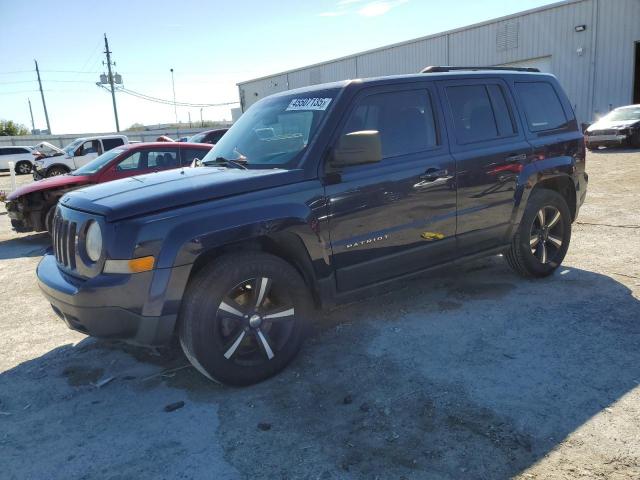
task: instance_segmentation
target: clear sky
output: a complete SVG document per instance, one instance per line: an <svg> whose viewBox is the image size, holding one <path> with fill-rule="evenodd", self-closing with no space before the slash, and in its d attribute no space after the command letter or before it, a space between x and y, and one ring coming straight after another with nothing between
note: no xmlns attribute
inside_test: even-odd
<svg viewBox="0 0 640 480"><path fill-rule="evenodd" d="M37 85L33 60L38 59L53 134L115 131L110 94L95 85L104 69L104 32L108 35L116 71L121 74L126 88L159 98L172 100L170 68L174 68L176 100L191 103L218 103L238 101L237 82L467 25L551 3L547 0L306 0L259 0L212 1L194 0L154 1L0 0L0 118L14 120L31 128L27 99L31 98L36 128L47 128ZM153 103L120 93L116 93L121 129L137 122L147 124L174 122L174 106ZM229 107L213 107L203 109L204 120L230 119ZM178 107L178 119L186 123L190 112L193 121L200 119L200 108Z"/></svg>

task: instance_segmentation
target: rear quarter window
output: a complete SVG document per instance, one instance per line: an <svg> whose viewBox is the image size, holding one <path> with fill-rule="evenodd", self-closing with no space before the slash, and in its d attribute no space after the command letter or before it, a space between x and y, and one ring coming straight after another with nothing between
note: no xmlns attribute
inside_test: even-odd
<svg viewBox="0 0 640 480"><path fill-rule="evenodd" d="M516 82L515 86L522 104L527 122L528 127L531 132L541 132L566 128L569 120L563 108L560 100L553 86L547 82Z"/></svg>

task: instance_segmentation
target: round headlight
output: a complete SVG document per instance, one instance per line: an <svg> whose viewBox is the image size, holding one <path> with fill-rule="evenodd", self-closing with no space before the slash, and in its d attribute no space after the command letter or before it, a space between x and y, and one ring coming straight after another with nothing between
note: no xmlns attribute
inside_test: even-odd
<svg viewBox="0 0 640 480"><path fill-rule="evenodd" d="M86 232L85 243L85 250L88 256L93 262L97 262L100 258L102 253L102 236L100 227L97 222L92 220Z"/></svg>

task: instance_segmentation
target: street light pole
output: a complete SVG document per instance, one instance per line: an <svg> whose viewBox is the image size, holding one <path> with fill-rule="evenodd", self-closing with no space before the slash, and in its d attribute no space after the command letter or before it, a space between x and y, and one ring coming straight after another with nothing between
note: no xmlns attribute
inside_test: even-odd
<svg viewBox="0 0 640 480"><path fill-rule="evenodd" d="M203 109L201 106L200 110L201 126L202 127L204 127L203 114Z"/></svg>
<svg viewBox="0 0 640 480"><path fill-rule="evenodd" d="M176 104L175 87L174 74L174 70L172 67L170 70L171 74L172 84L173 95L174 111L176 127L177 132L178 130L178 125L177 108Z"/></svg>

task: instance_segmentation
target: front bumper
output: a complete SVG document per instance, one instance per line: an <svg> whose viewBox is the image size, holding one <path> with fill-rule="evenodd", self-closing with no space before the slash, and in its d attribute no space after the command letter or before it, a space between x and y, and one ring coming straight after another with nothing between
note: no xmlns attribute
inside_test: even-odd
<svg viewBox="0 0 640 480"><path fill-rule="evenodd" d="M64 273L58 268L54 255L46 254L37 267L38 284L44 295L51 304L54 311L66 323L69 328L96 337L124 340L143 345L160 345L169 342L172 337L177 316L173 314L154 316L143 315L143 305L149 294L153 275L153 271L131 275L100 275L91 279L81 280Z"/></svg>
<svg viewBox="0 0 640 480"><path fill-rule="evenodd" d="M585 141L588 146L592 146L621 145L625 143L628 138L628 134L594 134L585 136Z"/></svg>

